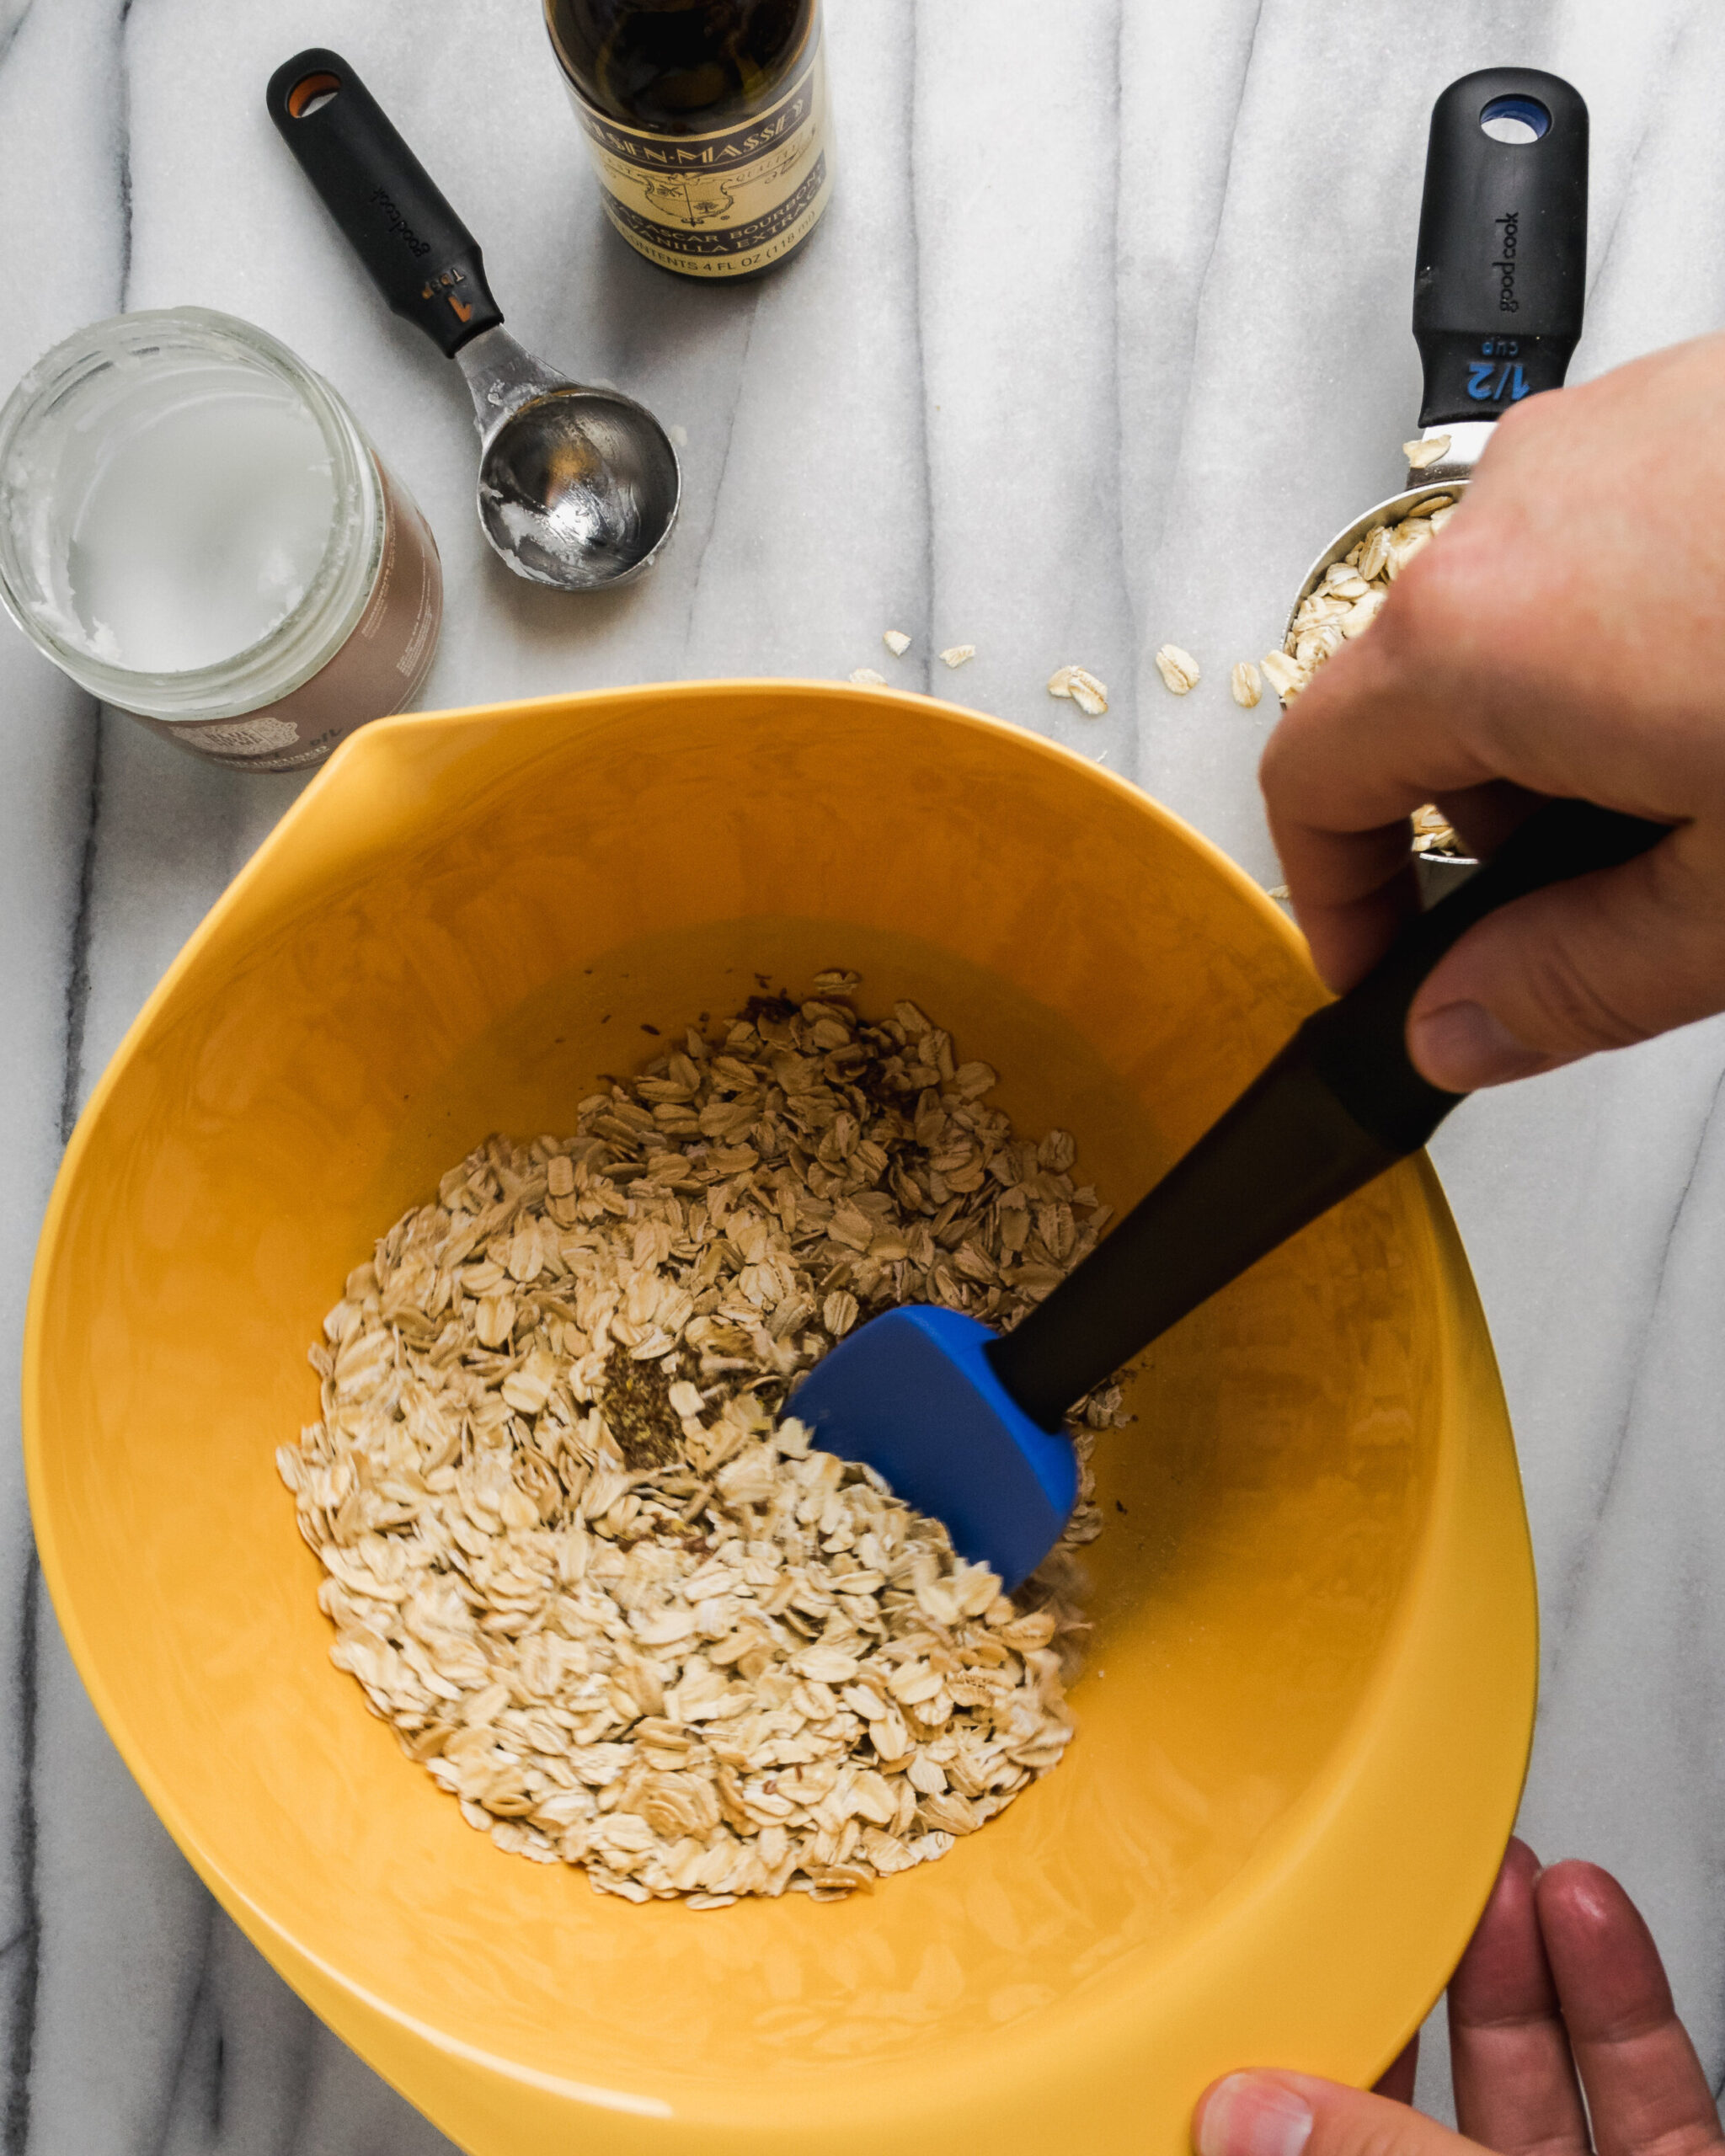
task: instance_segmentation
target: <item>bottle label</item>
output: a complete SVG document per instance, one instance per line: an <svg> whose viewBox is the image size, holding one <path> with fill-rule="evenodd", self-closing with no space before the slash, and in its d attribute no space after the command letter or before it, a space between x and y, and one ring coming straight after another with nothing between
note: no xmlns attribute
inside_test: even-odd
<svg viewBox="0 0 1725 2156"><path fill-rule="evenodd" d="M814 46L792 86L771 108L745 125L706 135L673 136L631 129L599 113L569 85L600 181L604 207L612 224L637 250L663 268L698 277L734 277L766 267L794 248L820 220L830 191L823 41L818 31Z"/></svg>

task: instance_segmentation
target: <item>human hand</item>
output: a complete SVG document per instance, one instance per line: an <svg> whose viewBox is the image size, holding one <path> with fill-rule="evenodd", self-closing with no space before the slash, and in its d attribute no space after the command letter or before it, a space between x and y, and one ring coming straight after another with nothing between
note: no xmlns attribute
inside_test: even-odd
<svg viewBox="0 0 1725 2156"><path fill-rule="evenodd" d="M1397 579L1370 631L1343 648L1295 698L1267 744L1261 778L1294 909L1327 982L1341 990L1367 971L1415 905L1406 817L1434 798L1472 846L1488 853L1543 796L1573 796L1674 825L1671 835L1626 866L1586 874L1525 898L1474 926L1434 969L1409 1011L1408 1051L1429 1081L1462 1092L1643 1038L1725 1007L1725 336L1656 353L1583 386L1537 396L1503 419L1455 517Z"/></svg>
<svg viewBox="0 0 1725 2156"><path fill-rule="evenodd" d="M1659 1956L1646 1925L1617 1881L1595 1865L1567 1861L1542 1872L1527 1846L1512 1841L1491 1900L1449 1988L1448 2013L1459 2135L1391 2099L1307 2076L1280 2072L1231 2074L1207 2090L1194 2116L1198 2156L1477 2156L1481 2147L1511 2156L1712 2156L1725 2148L1711 2089L1674 2006Z"/></svg>

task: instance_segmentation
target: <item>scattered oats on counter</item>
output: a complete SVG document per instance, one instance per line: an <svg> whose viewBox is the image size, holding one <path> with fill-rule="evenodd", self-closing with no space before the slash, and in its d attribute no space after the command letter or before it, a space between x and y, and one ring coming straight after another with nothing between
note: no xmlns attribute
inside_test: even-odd
<svg viewBox="0 0 1725 2156"><path fill-rule="evenodd" d="M1242 661L1235 664L1231 671L1231 688L1233 699L1239 707L1247 709L1254 708L1261 700L1263 683L1259 668L1251 661Z"/></svg>
<svg viewBox="0 0 1725 2156"><path fill-rule="evenodd" d="M1446 433L1427 438L1418 438L1402 446L1410 469L1423 470L1441 461L1451 446L1452 436Z"/></svg>
<svg viewBox="0 0 1725 2156"><path fill-rule="evenodd" d="M943 649L938 655L948 668L957 669L975 657L976 648L974 644L956 644Z"/></svg>
<svg viewBox="0 0 1725 2156"><path fill-rule="evenodd" d="M1075 1178L1068 1134L1024 1140L985 1099L996 1077L906 1001L879 1022L857 1017L854 974L831 970L803 1003L759 997L715 1040L692 1029L677 1049L582 1102L572 1138L486 1141L394 1225L350 1278L315 1348L323 1417L276 1456L305 1537L326 1569L319 1602L337 1628L332 1655L474 1825L505 1851L585 1866L593 1888L633 1901L684 1897L697 1910L795 1887L830 1901L948 1850L1059 1762L1072 1730L1063 1694L1082 1632L1074 1550L1099 1528L1087 1465L1079 1510L1062 1545L1014 1601L988 1569L956 1558L943 1527L895 1501L872 1471L815 1449L783 1403L791 1380L859 1321L894 1302L935 1300L1009 1326L1096 1243L1108 1213ZM1074 1433L1082 1459L1096 1430L1124 1421L1113 1385L1092 1396Z"/></svg>
<svg viewBox="0 0 1725 2156"><path fill-rule="evenodd" d="M848 678L852 684L865 686L886 686L886 679L881 673L873 669L864 667L853 670Z"/></svg>
<svg viewBox="0 0 1725 2156"><path fill-rule="evenodd" d="M1048 692L1053 696L1072 699L1088 717L1103 716L1108 709L1107 686L1088 670L1073 664L1058 669L1047 682Z"/></svg>
<svg viewBox="0 0 1725 2156"><path fill-rule="evenodd" d="M883 632L882 641L895 657L902 656L909 648L911 639L908 633L898 629L889 629Z"/></svg>
<svg viewBox="0 0 1725 2156"><path fill-rule="evenodd" d="M1188 653L1171 643L1166 643L1155 653L1155 662L1167 688L1172 693L1183 696L1195 686L1200 678L1199 663Z"/></svg>

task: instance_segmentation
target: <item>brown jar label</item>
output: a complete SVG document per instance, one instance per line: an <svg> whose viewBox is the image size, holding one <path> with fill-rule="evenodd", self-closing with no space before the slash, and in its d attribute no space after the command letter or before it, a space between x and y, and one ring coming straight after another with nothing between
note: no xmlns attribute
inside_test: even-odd
<svg viewBox="0 0 1725 2156"><path fill-rule="evenodd" d="M383 542L373 589L360 619L335 655L298 688L251 712L212 720L166 721L137 713L144 723L190 752L218 762L259 772L289 771L318 765L358 726L400 710L421 689L435 653L443 600L441 563L434 537L418 506L376 459L385 510Z"/></svg>
<svg viewBox="0 0 1725 2156"><path fill-rule="evenodd" d="M612 224L637 250L661 267L697 277L730 278L762 269L792 251L819 221L831 192L823 42L818 29L814 44L792 86L770 109L744 125L703 135L671 136L628 128L599 113L569 85L600 181L604 207Z"/></svg>

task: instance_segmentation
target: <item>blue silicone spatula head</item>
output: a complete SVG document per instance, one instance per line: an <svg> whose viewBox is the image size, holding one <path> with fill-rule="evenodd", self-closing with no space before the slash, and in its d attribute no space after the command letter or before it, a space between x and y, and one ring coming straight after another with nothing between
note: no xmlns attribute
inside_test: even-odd
<svg viewBox="0 0 1725 2156"><path fill-rule="evenodd" d="M1420 982L1461 933L1497 907L1566 877L1631 859L1666 835L1665 827L1576 801L1540 808L1487 865L1431 910L1411 921L1376 969L1340 1000L1314 1014L1219 1121L1064 1283L1005 1337L954 1310L911 1305L881 1315L834 1348L799 1385L787 1405L825 1449L874 1467L902 1499L944 1523L960 1556L992 1566L1008 1591L1021 1583L1060 1539L1077 1497L1077 1468L1062 1422L1084 1396L1199 1304L1396 1161L1419 1149L1461 1097L1433 1086L1413 1065L1404 1043L1407 1011Z"/></svg>
<svg viewBox="0 0 1725 2156"><path fill-rule="evenodd" d="M952 1310L917 1305L886 1311L837 1344L804 1380L788 1404L788 1412L809 1425L824 1448L876 1468L900 1497L946 1524L959 1556L991 1566L1009 1591L1033 1571L1065 1529L1077 1495L1077 1462L1068 1439L1042 1429L1005 1390L986 1353L997 1337L980 1321Z"/></svg>

